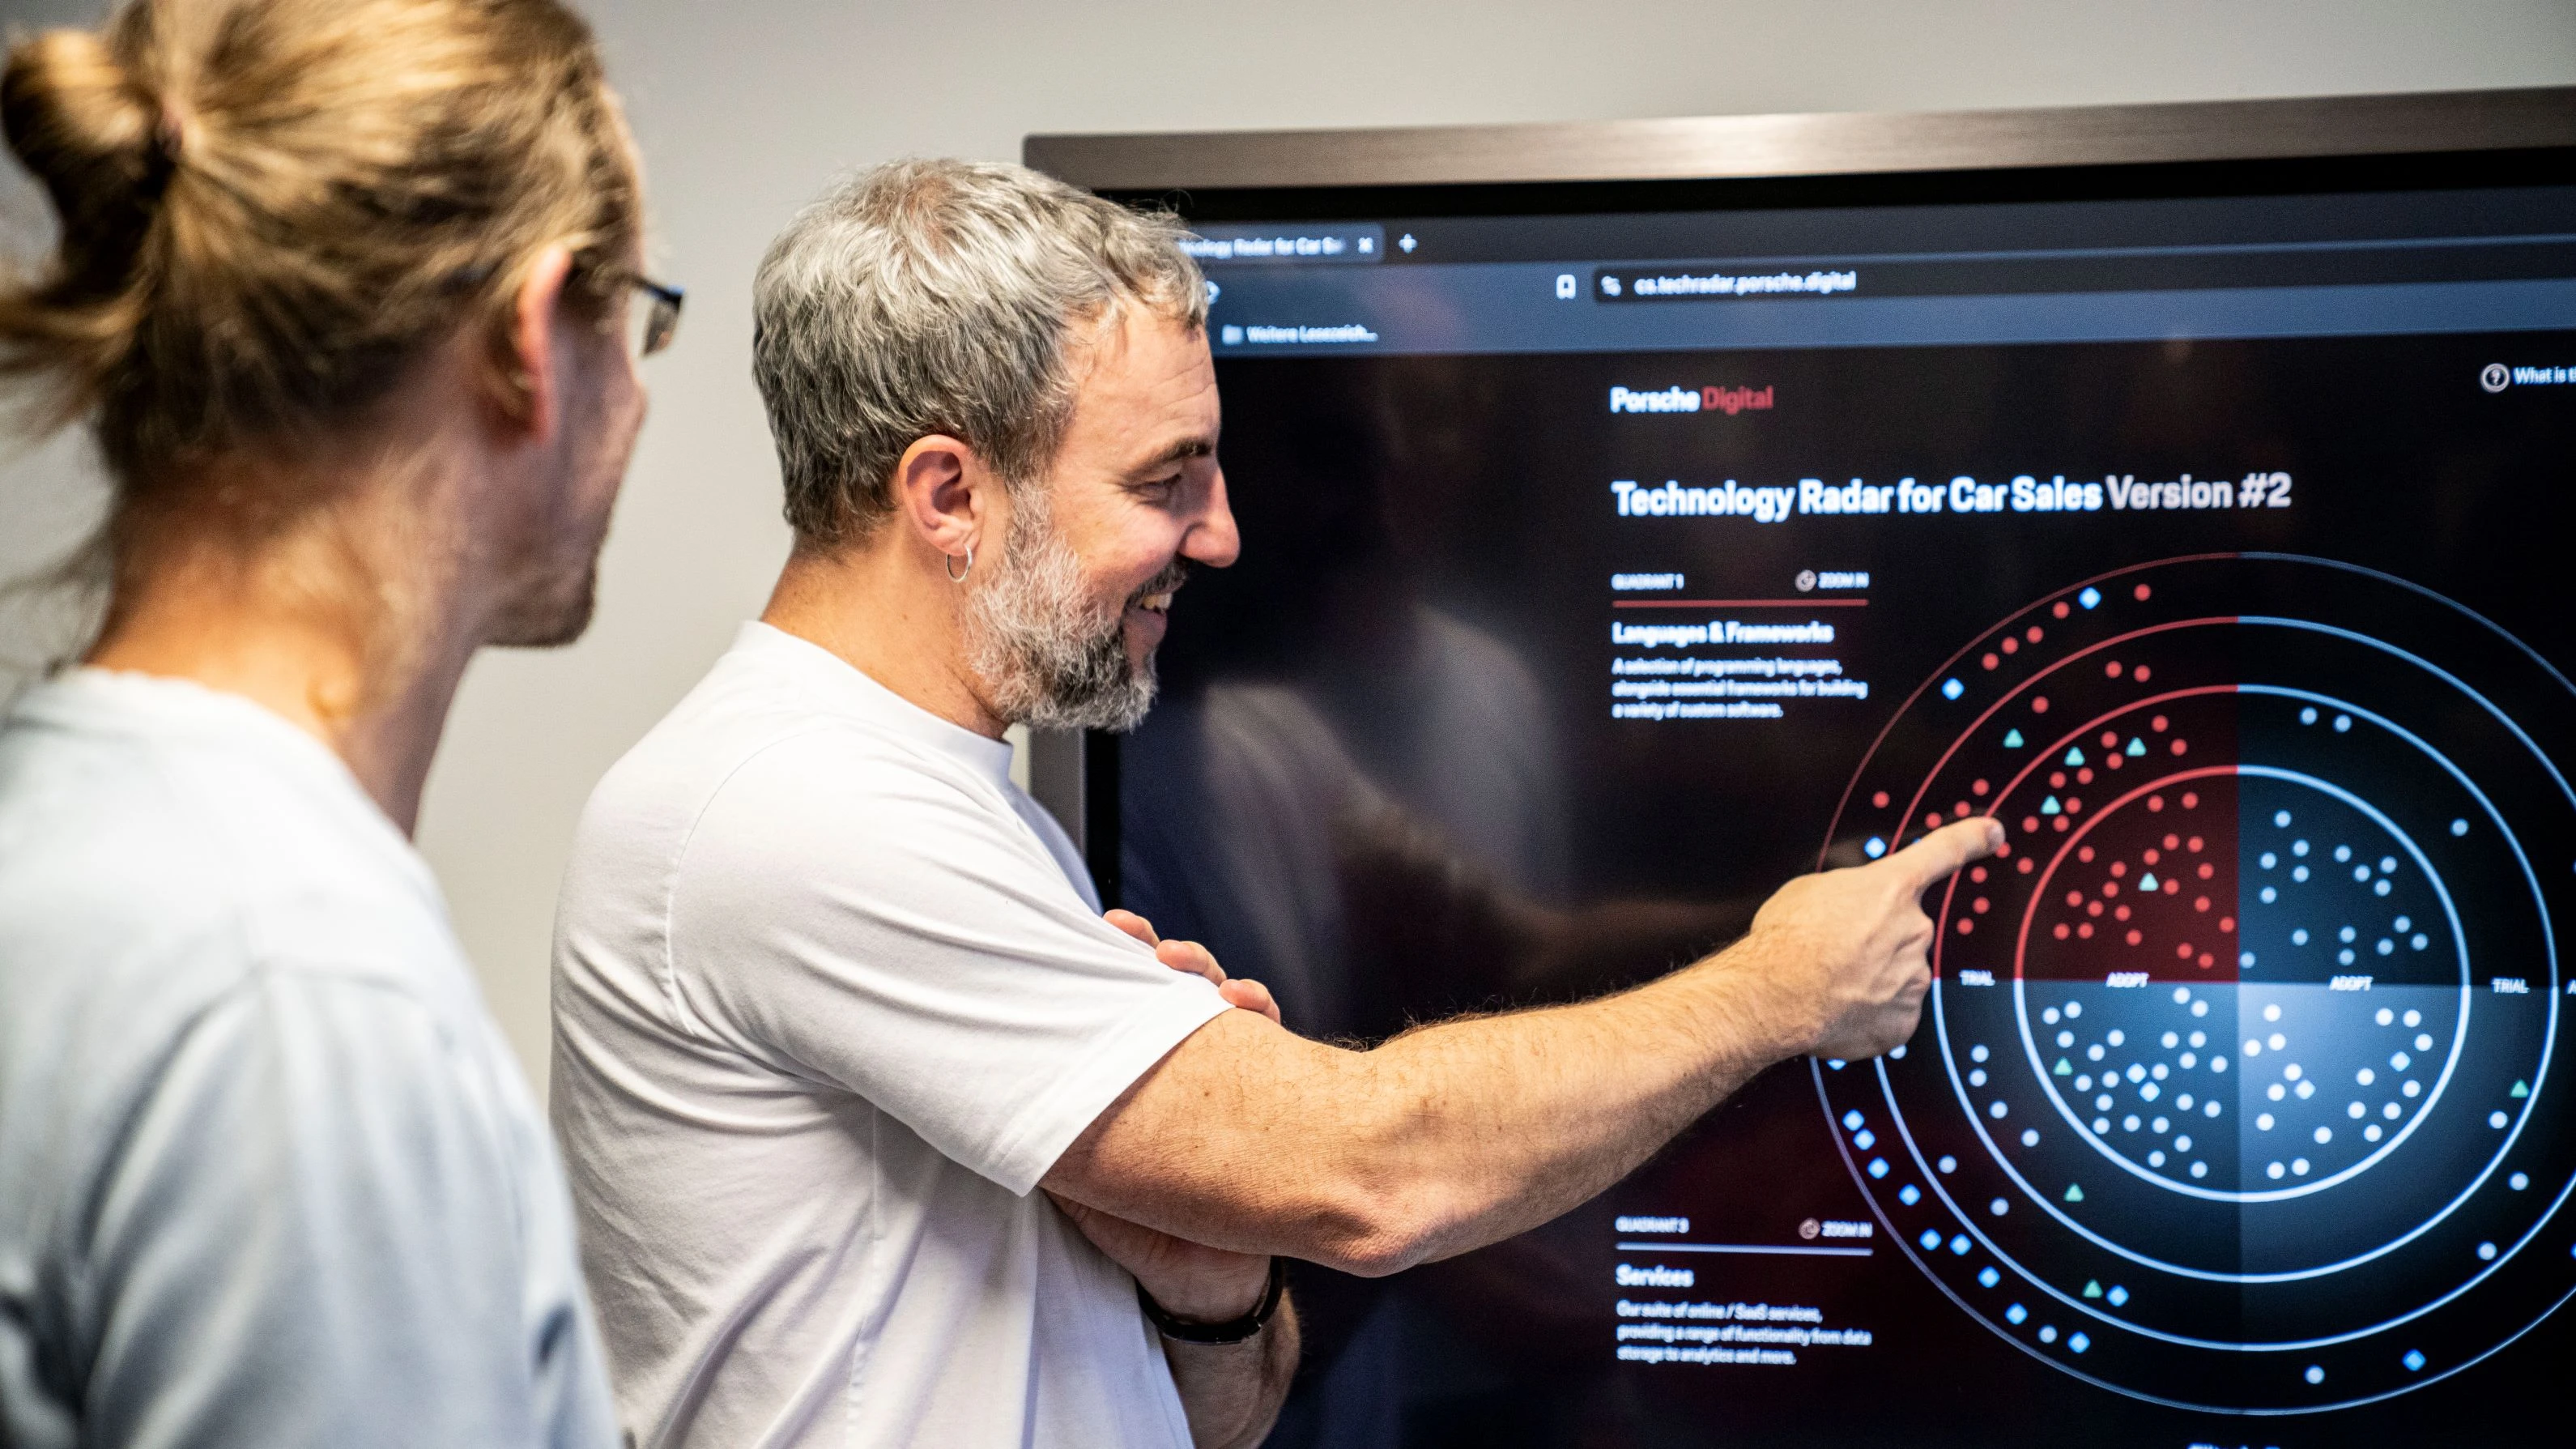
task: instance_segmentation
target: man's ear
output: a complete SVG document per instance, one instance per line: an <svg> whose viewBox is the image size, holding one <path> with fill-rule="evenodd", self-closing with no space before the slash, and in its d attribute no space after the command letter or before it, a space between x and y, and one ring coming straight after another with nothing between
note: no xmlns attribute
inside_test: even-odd
<svg viewBox="0 0 2576 1449"><path fill-rule="evenodd" d="M1002 485L971 445L951 436L934 434L917 439L904 452L895 469L895 509L909 532L926 548L954 560L966 560L983 547L987 527L1000 516L996 508ZM963 570L952 563L951 571L962 575Z"/></svg>
<svg viewBox="0 0 2576 1449"><path fill-rule="evenodd" d="M515 293L499 363L498 394L514 425L526 433L529 442L543 443L549 439L563 414L563 381L557 368L566 361L558 329L563 320L561 308L573 261L569 248L557 243L540 252Z"/></svg>

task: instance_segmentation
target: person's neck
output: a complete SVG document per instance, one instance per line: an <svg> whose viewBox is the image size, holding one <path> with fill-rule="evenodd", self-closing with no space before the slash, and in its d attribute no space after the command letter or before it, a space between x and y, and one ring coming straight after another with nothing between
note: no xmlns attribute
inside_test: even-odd
<svg viewBox="0 0 2576 1449"><path fill-rule="evenodd" d="M967 667L961 591L934 572L892 527L870 540L835 550L799 543L785 567L760 620L836 655L906 701L956 725L994 739L1002 738L1007 723L994 713Z"/></svg>
<svg viewBox="0 0 2576 1449"><path fill-rule="evenodd" d="M460 582L468 566L424 507L453 490L412 470L400 479L360 477L330 479L331 497L251 542L186 518L163 519L120 565L106 629L83 661L95 667L183 679L249 699L305 730L338 754L373 800L408 835L416 829L425 782L450 704L481 635L480 600Z"/></svg>

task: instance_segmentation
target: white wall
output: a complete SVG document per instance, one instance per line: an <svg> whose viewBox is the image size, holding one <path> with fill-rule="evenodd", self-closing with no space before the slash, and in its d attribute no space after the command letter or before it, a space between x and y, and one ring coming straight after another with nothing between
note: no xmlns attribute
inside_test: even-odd
<svg viewBox="0 0 2576 1449"><path fill-rule="evenodd" d="M569 652L486 656L469 677L431 785L421 843L443 880L493 1006L541 1085L547 1047L545 970L553 894L572 822L591 783L695 678L760 601L785 545L770 449L748 370L750 273L768 238L835 170L901 154L1012 158L1029 130L1195 129L1573 119L1752 111L1942 109L2576 83L2576 7L2565 0L2158 0L1855 0L1441 4L1410 0L1173 4L957 0L899 5L797 0L591 4L646 155L657 227L656 268L692 292L680 344L649 367L655 403L605 562L600 623ZM77 533L84 487L78 447L0 457L0 576ZM59 23L93 11L66 0L5 0L13 24ZM0 614L0 654L25 653L35 639ZM1 194L24 235L30 200L23 187Z"/></svg>

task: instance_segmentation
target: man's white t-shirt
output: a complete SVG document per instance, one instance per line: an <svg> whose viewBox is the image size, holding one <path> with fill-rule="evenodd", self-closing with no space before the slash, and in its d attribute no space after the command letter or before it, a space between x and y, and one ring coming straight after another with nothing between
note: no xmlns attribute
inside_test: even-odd
<svg viewBox="0 0 2576 1449"><path fill-rule="evenodd" d="M1204 979L1173 971L1103 921L1076 852L1055 822L1009 779L1009 748L917 709L824 649L752 623L706 679L605 777L584 812L561 902L555 963L553 1112L579 1209L584 1265L605 1334L621 1417L644 1446L1041 1446L1188 1449L1188 1427L1166 1363L1126 1276L1034 1186L1100 1111L1225 1004Z"/></svg>

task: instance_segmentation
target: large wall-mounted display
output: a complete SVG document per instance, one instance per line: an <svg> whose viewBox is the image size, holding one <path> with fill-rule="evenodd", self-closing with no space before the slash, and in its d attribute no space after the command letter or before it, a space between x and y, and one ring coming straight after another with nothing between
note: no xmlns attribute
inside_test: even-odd
<svg viewBox="0 0 2576 1449"><path fill-rule="evenodd" d="M2563 1051L2576 991L2576 532L2576 170L2563 150L2353 161L2276 161L1797 180L1186 191L1208 276L1241 563L1192 577L1172 612L1162 705L1092 778L1116 787L1091 842L1127 904L1271 985L1305 1032L1368 1040L1453 1011L1571 998L1649 976L1730 935L1788 874L1875 857L1968 812L2004 817L2012 847L1934 894L1937 984L1916 1037L1889 1058L1778 1068L1599 1201L1525 1238L1378 1283L1300 1273L1312 1348L1281 1446L2558 1443L2576 1320L2576 1068Z"/></svg>

